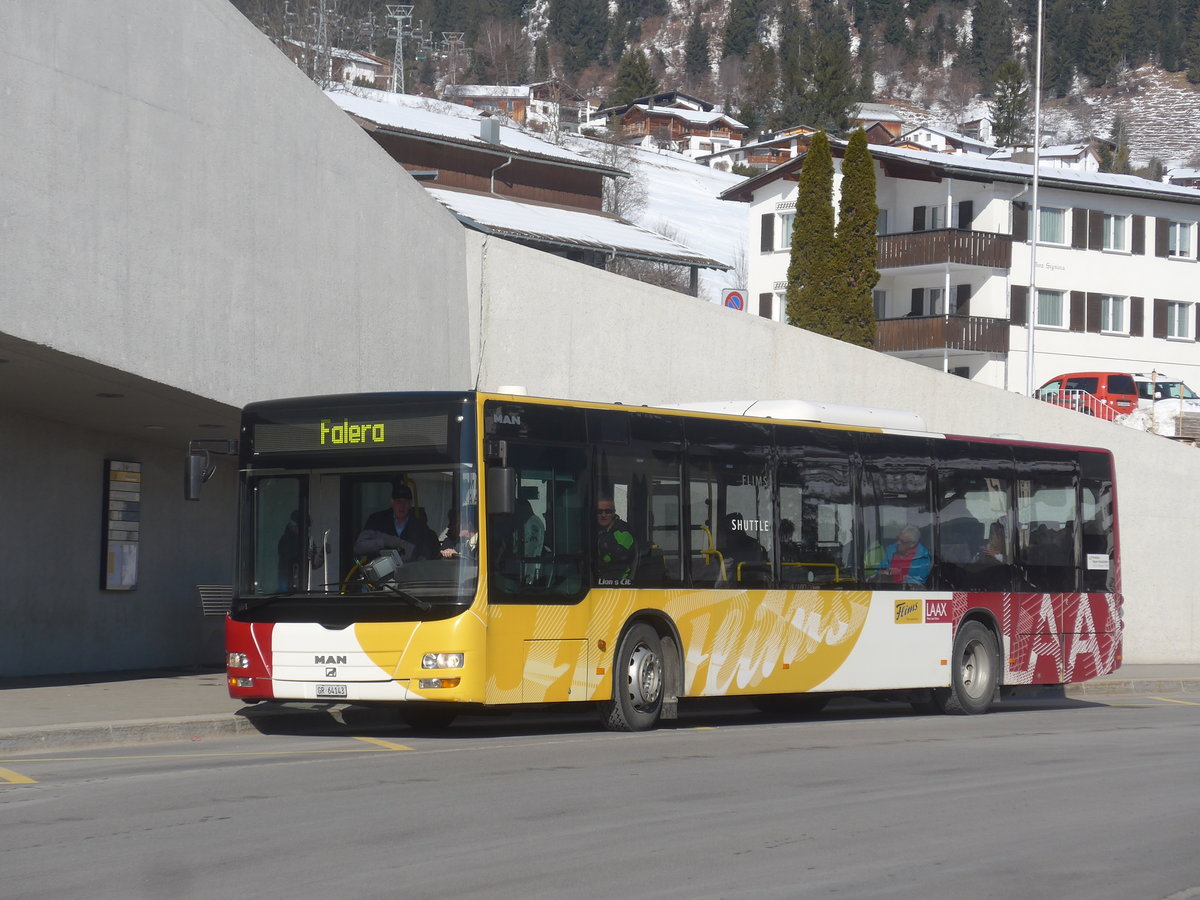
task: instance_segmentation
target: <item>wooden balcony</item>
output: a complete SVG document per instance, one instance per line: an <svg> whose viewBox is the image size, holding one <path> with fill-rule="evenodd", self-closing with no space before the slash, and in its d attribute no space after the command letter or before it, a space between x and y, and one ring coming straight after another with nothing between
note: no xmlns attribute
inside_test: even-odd
<svg viewBox="0 0 1200 900"><path fill-rule="evenodd" d="M877 324L876 351L893 353L910 351L941 350L1005 353L1009 351L1009 325L1008 320L974 316L939 315L880 320Z"/></svg>
<svg viewBox="0 0 1200 900"><path fill-rule="evenodd" d="M955 264L1007 269L1011 267L1012 239L1011 235L956 229L882 235L877 238L877 268L884 269L939 264Z"/></svg>

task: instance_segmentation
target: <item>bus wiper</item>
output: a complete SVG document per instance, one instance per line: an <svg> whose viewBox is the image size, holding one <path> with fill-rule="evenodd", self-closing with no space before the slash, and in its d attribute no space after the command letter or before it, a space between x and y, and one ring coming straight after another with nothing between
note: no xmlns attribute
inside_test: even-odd
<svg viewBox="0 0 1200 900"><path fill-rule="evenodd" d="M374 585L378 590L386 592L403 600L419 610L426 611L433 607L430 603L404 590L393 582L387 582Z"/></svg>

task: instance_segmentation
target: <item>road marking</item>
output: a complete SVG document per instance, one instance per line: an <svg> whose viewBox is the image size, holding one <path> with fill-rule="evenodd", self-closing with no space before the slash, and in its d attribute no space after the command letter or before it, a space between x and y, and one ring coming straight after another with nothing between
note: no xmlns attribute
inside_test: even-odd
<svg viewBox="0 0 1200 900"><path fill-rule="evenodd" d="M355 737L355 740L361 741L377 745L388 750L395 751L411 751L413 748L400 744L380 739L368 737Z"/></svg>
<svg viewBox="0 0 1200 900"><path fill-rule="evenodd" d="M1200 703L1188 701L1178 700L1162 697L1150 697L1150 699L1163 702L1174 703L1181 705L1185 705L1200 706Z"/></svg>
<svg viewBox="0 0 1200 900"><path fill-rule="evenodd" d="M0 768L0 783L19 784L34 784L39 783L33 779L8 769Z"/></svg>

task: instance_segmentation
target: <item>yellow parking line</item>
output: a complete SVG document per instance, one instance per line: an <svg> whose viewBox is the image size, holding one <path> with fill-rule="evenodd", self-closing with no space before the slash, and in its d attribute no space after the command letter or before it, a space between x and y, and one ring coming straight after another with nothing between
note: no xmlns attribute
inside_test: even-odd
<svg viewBox="0 0 1200 900"><path fill-rule="evenodd" d="M1161 697L1151 697L1150 699L1163 702L1174 703L1182 705L1187 705L1200 706L1200 703L1193 702Z"/></svg>
<svg viewBox="0 0 1200 900"><path fill-rule="evenodd" d="M374 744L389 750L396 751L410 751L414 748L381 739L366 737L356 737L355 739L361 741Z"/></svg>
<svg viewBox="0 0 1200 900"><path fill-rule="evenodd" d="M38 781L8 769L0 768L0 783L19 784L36 784Z"/></svg>

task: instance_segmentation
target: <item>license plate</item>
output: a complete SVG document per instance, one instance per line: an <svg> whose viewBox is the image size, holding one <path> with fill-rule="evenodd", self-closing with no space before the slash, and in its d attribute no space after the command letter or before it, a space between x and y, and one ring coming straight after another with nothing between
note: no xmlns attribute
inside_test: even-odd
<svg viewBox="0 0 1200 900"><path fill-rule="evenodd" d="M344 698L348 696L348 689L346 684L332 684L322 683L316 685L316 697L339 697Z"/></svg>

